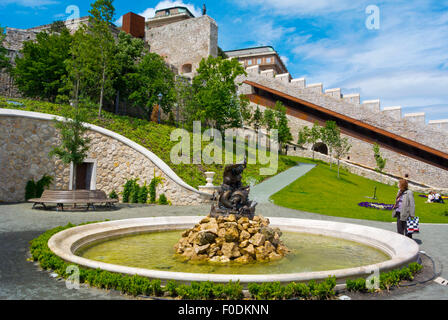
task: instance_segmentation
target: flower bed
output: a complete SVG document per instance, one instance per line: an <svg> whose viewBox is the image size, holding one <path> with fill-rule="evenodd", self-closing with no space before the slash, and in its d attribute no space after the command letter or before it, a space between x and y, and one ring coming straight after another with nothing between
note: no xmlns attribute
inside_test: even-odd
<svg viewBox="0 0 448 320"><path fill-rule="evenodd" d="M392 211L394 205L392 204L377 203L367 202L362 202L358 204L359 206L367 208L371 208L379 210L383 210Z"/></svg>

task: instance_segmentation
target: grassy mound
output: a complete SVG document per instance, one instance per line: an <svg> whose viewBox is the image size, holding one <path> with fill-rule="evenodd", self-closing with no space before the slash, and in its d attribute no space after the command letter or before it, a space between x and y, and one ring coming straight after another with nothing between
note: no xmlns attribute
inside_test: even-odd
<svg viewBox="0 0 448 320"><path fill-rule="evenodd" d="M303 211L332 216L389 222L397 221L392 216L392 211L361 207L359 203L370 201L387 204L394 204L398 186L390 186L361 177L341 169L340 180L337 176L337 165L330 169L329 165L320 161L316 161L317 167L287 187L270 197L277 205ZM440 204L431 204L425 203L426 199L414 193L416 209L416 215L420 217L420 223L448 223L448 205ZM366 198L373 196L375 186L377 189L377 201ZM302 158L301 162L311 161Z"/></svg>
<svg viewBox="0 0 448 320"><path fill-rule="evenodd" d="M89 123L96 125L120 134L150 150L165 162L188 184L196 188L201 185L205 185L206 182L204 173L208 171L216 172L214 184L218 185L222 183L222 177L224 165L214 164L209 165L203 164L198 165L194 164L173 164L170 159L170 150L179 142L174 142L170 141L170 136L175 127L161 124L161 125L141 119L125 116L119 116L109 112L104 111L101 120L97 116L97 108L84 108L88 114ZM71 108L70 106L26 99L6 99L0 96L0 108L5 108L44 113L62 116L66 108ZM263 165L258 164L248 166L243 175L243 182L246 184L256 184L261 182L270 176L259 176L259 170L269 165ZM298 158L279 155L278 174L289 168L298 164ZM6 102L9 101L21 102L22 106Z"/></svg>

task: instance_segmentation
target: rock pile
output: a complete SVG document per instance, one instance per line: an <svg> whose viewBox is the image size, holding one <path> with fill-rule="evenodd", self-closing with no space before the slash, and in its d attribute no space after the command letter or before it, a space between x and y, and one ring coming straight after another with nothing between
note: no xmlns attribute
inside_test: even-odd
<svg viewBox="0 0 448 320"><path fill-rule="evenodd" d="M220 263L227 263L231 261L244 264L256 261L269 261L281 259L290 252L286 246L280 240L282 233L279 228L274 229L269 227L269 219L259 216L255 216L253 221L246 217L242 217L238 219L234 214L227 217L221 216L214 218L209 216L205 218L193 228L184 232L181 239L174 247L176 253L182 256L185 260L198 261L206 261Z"/></svg>

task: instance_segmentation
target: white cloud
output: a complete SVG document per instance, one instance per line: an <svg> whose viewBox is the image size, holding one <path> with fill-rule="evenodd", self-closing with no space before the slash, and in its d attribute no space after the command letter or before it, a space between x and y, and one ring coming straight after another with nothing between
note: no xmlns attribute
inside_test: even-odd
<svg viewBox="0 0 448 320"><path fill-rule="evenodd" d="M277 0L274 1L270 0L234 0L234 3L244 8L250 8L255 6L259 9L265 12L269 12L273 14L285 15L289 16L306 15L325 14L350 10L360 6L363 1L341 0L336 1L334 0Z"/></svg>
<svg viewBox="0 0 448 320"><path fill-rule="evenodd" d="M155 12L158 10L166 9L167 8L179 6L188 8L189 11L196 17L198 17L202 15L202 10L198 8L197 8L192 4L182 2L184 1L176 0L165 0L160 2L153 8L149 8L138 14L146 18L146 20L155 16ZM122 17L120 17L115 23L116 25L121 26L122 24Z"/></svg>
<svg viewBox="0 0 448 320"><path fill-rule="evenodd" d="M405 109L410 106L446 105L448 101L448 74L446 68L448 57L448 42L445 35L448 34L447 14L429 9L409 5L408 7L382 7L384 15L380 30L368 33L363 30L353 30L341 32L335 31L328 37L317 40L310 36L297 36L289 40L292 55L296 61L300 61L300 65L310 82L323 82L326 88L334 87L349 88L360 88L361 98L365 100L380 98L383 106L401 105ZM432 113L432 107L425 110Z"/></svg>
<svg viewBox="0 0 448 320"><path fill-rule="evenodd" d="M48 0L0 0L0 6L4 5L15 4L20 6L36 8L37 7L41 7L47 5L52 5L60 3L58 2L60 1Z"/></svg>

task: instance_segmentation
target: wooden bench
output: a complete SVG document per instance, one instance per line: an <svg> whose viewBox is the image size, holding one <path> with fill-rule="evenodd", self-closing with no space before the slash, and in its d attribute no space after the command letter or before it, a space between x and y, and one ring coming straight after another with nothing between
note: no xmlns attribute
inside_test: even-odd
<svg viewBox="0 0 448 320"><path fill-rule="evenodd" d="M38 204L42 205L46 210L47 208L45 204L57 204L57 210L64 210L64 205L68 204L77 205L87 205L87 211L91 207L96 211L95 204L104 204L109 207L113 207L112 206L119 201L116 199L108 199L106 193L101 190L85 190L65 191L61 191L45 190L42 195L40 199L31 199L27 201L33 203L33 210Z"/></svg>

